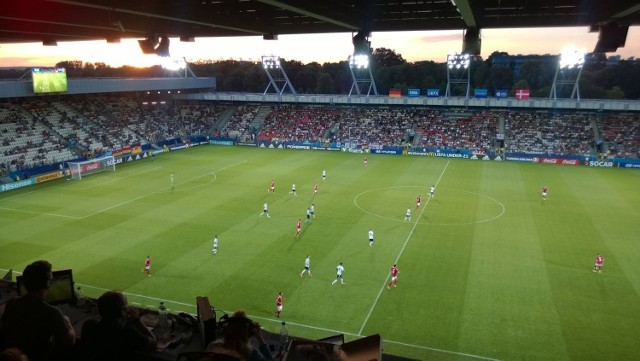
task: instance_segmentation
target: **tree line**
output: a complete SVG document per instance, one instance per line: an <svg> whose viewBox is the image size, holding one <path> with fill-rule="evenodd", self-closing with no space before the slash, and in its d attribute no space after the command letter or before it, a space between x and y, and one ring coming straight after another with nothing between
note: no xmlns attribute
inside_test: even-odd
<svg viewBox="0 0 640 361"><path fill-rule="evenodd" d="M371 64L372 73L379 95L388 94L390 89L398 89L405 95L408 89L419 88L424 95L426 89L438 88L443 96L447 85L447 64L430 61L407 62L401 55L388 48L377 48L372 51ZM492 62L495 57L509 55L503 52L494 52L485 60L479 57L475 58L469 70L471 88L485 88L491 96L497 89L508 89L513 96L515 89L529 89L532 97L549 97L556 68L547 61L533 57L522 64L517 79L509 67ZM640 99L640 60L633 59L621 60L615 64L608 64L605 54L591 54L583 69L579 83L581 98L596 99ZM349 94L353 82L347 61L319 63L315 62L304 64L300 61L281 59L281 65L298 94ZM269 84L269 79L261 64L249 61L222 60L218 61L200 61L188 64L197 77L216 77L217 91L263 93ZM129 66L111 67L103 63L86 63L79 61L62 61L56 67L66 67L68 78L81 77L163 77L175 75L159 66L140 68ZM3 69L0 73L0 78L18 78L25 70ZM466 84L453 84L452 95L465 95Z"/></svg>

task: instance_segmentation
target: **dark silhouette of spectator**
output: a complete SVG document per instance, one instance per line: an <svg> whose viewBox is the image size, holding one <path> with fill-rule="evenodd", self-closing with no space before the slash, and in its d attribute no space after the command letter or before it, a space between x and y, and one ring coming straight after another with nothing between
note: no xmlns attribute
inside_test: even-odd
<svg viewBox="0 0 640 361"><path fill-rule="evenodd" d="M217 354L234 357L239 360L256 361L271 361L273 358L268 347L265 342L261 330L260 325L249 319L244 311L239 310L233 313L227 320L224 325L222 339L214 341L207 347L207 351ZM258 343L259 347L258 349L252 346L251 341L252 337Z"/></svg>
<svg viewBox="0 0 640 361"><path fill-rule="evenodd" d="M23 272L23 282L28 294L10 300L7 304L2 319L2 329L5 336L6 347L17 347L28 356L31 361L50 360L63 360L68 359L71 350L75 342L75 332L68 317L62 314L60 310L45 301L45 296L52 282L52 267L49 262L41 260L28 265Z"/></svg>
<svg viewBox="0 0 640 361"><path fill-rule="evenodd" d="M100 321L93 319L85 321L82 328L79 355L81 360L93 361L110 360L133 360L142 353L150 353L156 349L156 337L141 323L137 309L128 307L126 297L123 293L114 291L107 291L97 301L99 313L101 317Z"/></svg>

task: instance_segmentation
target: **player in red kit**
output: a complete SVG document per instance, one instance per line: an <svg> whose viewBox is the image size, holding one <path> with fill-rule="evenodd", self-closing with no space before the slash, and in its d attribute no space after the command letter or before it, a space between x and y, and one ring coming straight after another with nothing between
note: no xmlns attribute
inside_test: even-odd
<svg viewBox="0 0 640 361"><path fill-rule="evenodd" d="M275 180L272 180L269 191L275 193Z"/></svg>
<svg viewBox="0 0 640 361"><path fill-rule="evenodd" d="M542 199L545 200L546 200L547 194L548 194L548 190L547 186L544 186L542 190Z"/></svg>
<svg viewBox="0 0 640 361"><path fill-rule="evenodd" d="M596 257L593 272L601 272L603 265L603 260L604 262L603 255L602 257L599 253Z"/></svg>
<svg viewBox="0 0 640 361"><path fill-rule="evenodd" d="M296 225L296 232L295 237L297 238L299 236L301 229L301 221L299 218Z"/></svg>
<svg viewBox="0 0 640 361"><path fill-rule="evenodd" d="M279 292L279 293L276 299L276 312L274 312L274 315L279 318L283 307L283 299L282 292Z"/></svg>
<svg viewBox="0 0 640 361"><path fill-rule="evenodd" d="M418 209L420 207L421 203L421 197L419 194L416 200L416 209Z"/></svg>
<svg viewBox="0 0 640 361"><path fill-rule="evenodd" d="M317 194L318 190L318 185L316 184L314 184L313 192L313 196L315 196Z"/></svg>
<svg viewBox="0 0 640 361"><path fill-rule="evenodd" d="M142 271L142 272L146 272L148 277L150 277L150 265L151 259L150 261L150 256L146 256L148 257L145 259L144 267Z"/></svg>
<svg viewBox="0 0 640 361"><path fill-rule="evenodd" d="M390 269L391 277L391 281L388 285L387 287L389 290L391 286L397 287L397 280L399 271L394 263L394 266Z"/></svg>
<svg viewBox="0 0 640 361"><path fill-rule="evenodd" d="M363 160L364 165L367 166L368 162L368 158L366 157L364 157Z"/></svg>

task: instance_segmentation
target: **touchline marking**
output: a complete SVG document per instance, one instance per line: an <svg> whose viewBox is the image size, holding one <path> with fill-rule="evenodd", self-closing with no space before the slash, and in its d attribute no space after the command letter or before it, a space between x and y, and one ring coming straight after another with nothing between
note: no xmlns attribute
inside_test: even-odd
<svg viewBox="0 0 640 361"><path fill-rule="evenodd" d="M37 212L17 209L4 207L0 207L0 209L5 210L16 212L27 213L29 214L42 215L67 218L76 220L83 219L80 217L72 216L59 214L42 212Z"/></svg>
<svg viewBox="0 0 640 361"><path fill-rule="evenodd" d="M404 346L423 349L444 353L458 355L473 358L491 361L499 361L499 359L496 359L467 353L457 352L423 346L410 344L405 343L396 341L388 340L383 339L383 342L398 344Z"/></svg>
<svg viewBox="0 0 640 361"><path fill-rule="evenodd" d="M383 339L383 342L396 344L409 347L457 355L490 361L500 361L497 359L491 358L465 353L444 350L421 345L417 345L391 340ZM363 337L363 335L337 330L309 325L287 321L288 325L294 325L299 327L322 331L326 331L333 334L342 334L355 337ZM166 299L147 296L122 291L128 296L136 297L156 301L162 301L168 304L172 304L179 305L195 309L197 305L182 302L174 301ZM257 319L270 322L280 324L281 320L252 315L247 315L252 319ZM110 291L113 290L79 283L75 283L75 285L102 291ZM140 305L142 307L157 307L154 305L148 305L138 302L131 301L130 304ZM228 314L233 313L232 311L220 310L214 310ZM9 270L0 268L0 272L8 272ZM21 275L23 273L14 271L14 273Z"/></svg>
<svg viewBox="0 0 640 361"><path fill-rule="evenodd" d="M387 284L390 275L387 274L379 291L359 331L359 334L362 334L363 330L365 327L383 291ZM396 265L404 251L413 233L419 222L415 222L404 243L394 263ZM446 164L437 181L435 185L437 187L448 167L450 159ZM424 206L420 213L418 219L420 219L428 204L431 199L430 195L426 201Z"/></svg>

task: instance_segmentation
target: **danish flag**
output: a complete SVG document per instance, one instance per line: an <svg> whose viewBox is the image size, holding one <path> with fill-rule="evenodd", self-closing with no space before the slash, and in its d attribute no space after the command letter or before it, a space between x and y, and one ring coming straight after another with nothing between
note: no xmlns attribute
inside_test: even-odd
<svg viewBox="0 0 640 361"><path fill-rule="evenodd" d="M516 89L515 97L516 99L525 100L529 99L529 89Z"/></svg>

